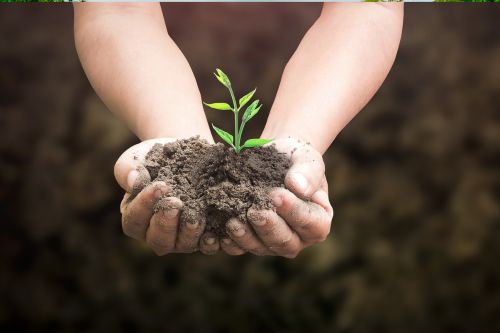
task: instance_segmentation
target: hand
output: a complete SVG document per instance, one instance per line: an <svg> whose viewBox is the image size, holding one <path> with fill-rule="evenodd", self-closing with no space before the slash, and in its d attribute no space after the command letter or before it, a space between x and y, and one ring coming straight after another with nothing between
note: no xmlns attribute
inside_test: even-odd
<svg viewBox="0 0 500 333"><path fill-rule="evenodd" d="M325 240L330 230L333 211L328 198L328 186L325 175L325 167L321 154L308 144L290 138L274 140L277 149L289 155L292 164L285 178L286 189L280 188L271 191L270 196L277 211L269 210L259 211L251 208L247 213L248 225L234 218L228 222L227 227L230 238L221 239L221 248L233 256L248 252L258 255L276 255L291 258L296 257L301 250L311 245Z"/></svg>
<svg viewBox="0 0 500 333"><path fill-rule="evenodd" d="M144 141L131 147L122 154L116 163L114 171L116 180L126 192L122 201L120 209L122 216L122 227L125 234L130 237L147 243L157 255L164 255L170 253L190 253L199 250L206 254L215 254L219 249L219 243L215 235L204 232L205 222L202 218L192 217L187 214L182 214L183 203L179 198L167 196L170 190L165 182L157 181L150 183L151 179L149 174L143 163L146 155L156 142L162 144L175 141L175 139L163 138ZM155 213L155 207L164 207L158 209Z"/></svg>

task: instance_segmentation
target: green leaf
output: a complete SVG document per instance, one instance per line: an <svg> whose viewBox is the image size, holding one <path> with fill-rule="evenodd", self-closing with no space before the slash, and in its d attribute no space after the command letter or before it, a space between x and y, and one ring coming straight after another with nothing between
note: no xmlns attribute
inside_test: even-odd
<svg viewBox="0 0 500 333"><path fill-rule="evenodd" d="M229 104L225 103L206 103L204 102L203 104L213 109L222 110L232 110L231 106Z"/></svg>
<svg viewBox="0 0 500 333"><path fill-rule="evenodd" d="M243 122L247 122L256 115L259 111L262 105L261 105L257 107L259 100L255 100L253 103L248 106L244 113L242 118Z"/></svg>
<svg viewBox="0 0 500 333"><path fill-rule="evenodd" d="M234 148L233 141L233 136L230 134L221 129L217 128L216 126L212 124L212 126L215 131L222 140L223 138L223 140Z"/></svg>
<svg viewBox="0 0 500 333"><path fill-rule="evenodd" d="M253 96L256 91L256 87L254 90L248 93L244 96L239 99L239 108L243 108L242 107L247 104L246 103L250 101L250 100Z"/></svg>
<svg viewBox="0 0 500 333"><path fill-rule="evenodd" d="M258 139L250 139L246 141L242 147L243 148L248 148L259 147L264 145L274 140L270 139L256 138Z"/></svg>
<svg viewBox="0 0 500 333"><path fill-rule="evenodd" d="M225 87L226 85L226 84L222 78L220 77L215 73L214 74L218 81L224 85Z"/></svg>
<svg viewBox="0 0 500 333"><path fill-rule="evenodd" d="M218 80L220 82L225 86L228 88L231 86L231 83L227 75L221 70L217 68L216 71L218 73L214 73L215 76Z"/></svg>

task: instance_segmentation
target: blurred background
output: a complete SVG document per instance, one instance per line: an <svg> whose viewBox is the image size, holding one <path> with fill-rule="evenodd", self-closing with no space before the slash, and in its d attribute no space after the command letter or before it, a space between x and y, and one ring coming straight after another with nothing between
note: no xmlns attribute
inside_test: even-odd
<svg viewBox="0 0 500 333"><path fill-rule="evenodd" d="M188 255L155 256L147 247L122 235L119 208L122 192L113 179L113 161L137 139L107 111L91 88L79 64L72 35L72 8L68 6L13 6L0 10L0 326L3 332L26 331L82 331L101 332L152 330L175 332L254 332L258 331L391 332L494 332L500 325L500 34L498 30L500 7L456 5L407 5L404 31L397 60L383 87L360 115L341 134L325 156L332 200L336 211L333 232L327 241L304 251L297 259ZM224 95L210 73L219 65L230 75L238 89L259 86L259 96L268 108L272 103L284 65L321 9L319 4L169 4L163 7L170 33L190 61L205 99L213 100ZM261 130L267 114L257 116L253 136ZM207 112L210 120L225 125L219 113Z"/></svg>

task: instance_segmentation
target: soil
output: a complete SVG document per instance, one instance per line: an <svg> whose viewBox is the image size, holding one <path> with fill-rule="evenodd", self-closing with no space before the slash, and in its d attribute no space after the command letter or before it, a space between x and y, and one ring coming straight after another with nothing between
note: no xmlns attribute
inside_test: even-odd
<svg viewBox="0 0 500 333"><path fill-rule="evenodd" d="M166 195L180 198L183 202L181 214L181 223L192 223L202 220L206 221L206 231L212 232L221 237L227 235L226 224L231 217L238 217L243 223L247 222L246 212L251 207L259 209L273 209L272 204L268 194L271 189L277 187L284 187L284 180L286 173L290 166L289 158L284 153L278 152L273 145L243 150L238 154L231 148L220 143L212 144L198 138L190 138L166 144L155 144L147 155L144 164L150 175L152 181L165 181L172 191ZM168 208L168 200L159 200L155 210Z"/></svg>

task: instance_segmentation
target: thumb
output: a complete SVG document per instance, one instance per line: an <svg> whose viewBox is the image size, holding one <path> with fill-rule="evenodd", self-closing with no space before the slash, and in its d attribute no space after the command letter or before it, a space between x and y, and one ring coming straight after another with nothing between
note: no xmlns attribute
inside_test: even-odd
<svg viewBox="0 0 500 333"><path fill-rule="evenodd" d="M294 193L294 194L303 199L310 199L315 192L320 189L323 181L325 170L325 166L321 154L309 145L301 147L294 151L291 157L291 162L292 164L285 178L285 186Z"/></svg>
<svg viewBox="0 0 500 333"><path fill-rule="evenodd" d="M131 193L133 197L143 189L151 180L149 173L143 164L144 164L145 158L150 149L157 143L162 144L175 141L172 139L168 139L155 139L144 141L129 148L120 156L115 164L114 173L116 179L118 183L126 192Z"/></svg>

